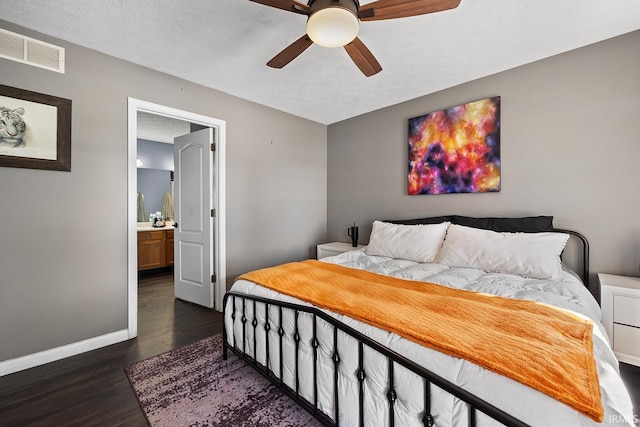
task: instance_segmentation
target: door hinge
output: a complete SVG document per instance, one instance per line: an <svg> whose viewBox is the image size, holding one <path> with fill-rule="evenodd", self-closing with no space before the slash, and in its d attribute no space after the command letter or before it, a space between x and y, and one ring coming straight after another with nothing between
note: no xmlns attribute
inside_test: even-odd
<svg viewBox="0 0 640 427"><path fill-rule="evenodd" d="M214 273L211 277L211 283L216 283L217 279L217 275L215 274Z"/></svg>
<svg viewBox="0 0 640 427"><path fill-rule="evenodd" d="M211 217L216 217L216 209L214 208L215 209L211 209Z"/></svg>
<svg viewBox="0 0 640 427"><path fill-rule="evenodd" d="M215 152L216 150L216 145L217 144L213 143L211 145L211 151Z"/></svg>

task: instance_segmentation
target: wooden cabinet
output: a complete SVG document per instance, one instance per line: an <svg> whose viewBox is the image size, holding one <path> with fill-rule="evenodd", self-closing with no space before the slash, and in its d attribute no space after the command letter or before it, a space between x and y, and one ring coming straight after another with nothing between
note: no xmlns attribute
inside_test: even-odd
<svg viewBox="0 0 640 427"><path fill-rule="evenodd" d="M174 263L174 230L167 230L166 233L166 264L172 266Z"/></svg>
<svg viewBox="0 0 640 427"><path fill-rule="evenodd" d="M156 268L160 268L173 265L173 230L159 230L157 231L138 231L138 240L137 244L138 250L138 270L143 270ZM169 246L171 247L170 256L169 255Z"/></svg>

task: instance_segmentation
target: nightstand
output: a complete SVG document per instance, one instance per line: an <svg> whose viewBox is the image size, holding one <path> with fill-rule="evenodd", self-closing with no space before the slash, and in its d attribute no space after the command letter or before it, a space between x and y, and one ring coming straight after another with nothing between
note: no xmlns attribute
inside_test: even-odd
<svg viewBox="0 0 640 427"><path fill-rule="evenodd" d="M333 243L328 243L317 245L317 260L327 257L337 255L349 251L365 247L367 245L358 245L357 247L353 247L350 243L338 242L331 242Z"/></svg>
<svg viewBox="0 0 640 427"><path fill-rule="evenodd" d="M640 366L640 278L605 274L598 274L601 286L602 322L612 343L614 352L619 361Z"/></svg>

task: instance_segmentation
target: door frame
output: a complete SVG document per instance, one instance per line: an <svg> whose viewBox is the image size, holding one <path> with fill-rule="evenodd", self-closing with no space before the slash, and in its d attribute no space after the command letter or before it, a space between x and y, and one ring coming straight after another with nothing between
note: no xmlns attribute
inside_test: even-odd
<svg viewBox="0 0 640 427"><path fill-rule="evenodd" d="M226 291L226 253L225 164L226 142L226 121L182 110L129 97L128 102L128 175L127 181L128 193L127 213L128 267L127 281L128 291L128 333L129 339L137 337L138 299L137 241L137 112L144 112L186 121L215 129L216 151L214 157L216 196L214 201L216 205L216 221L214 221L214 247L215 259L214 266L217 278L214 288L215 304L214 308L218 311L222 311L222 300Z"/></svg>

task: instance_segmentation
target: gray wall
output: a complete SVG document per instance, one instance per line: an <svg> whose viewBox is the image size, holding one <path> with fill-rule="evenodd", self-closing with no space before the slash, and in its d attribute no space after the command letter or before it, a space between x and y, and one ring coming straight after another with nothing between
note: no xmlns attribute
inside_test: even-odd
<svg viewBox="0 0 640 427"><path fill-rule="evenodd" d="M328 240L348 241L345 229L355 221L360 227L361 243L367 243L372 220L455 214L485 216L554 215L556 227L576 229L586 235L591 244L591 271L637 276L640 259L640 196L640 135L638 124L640 117L640 31L623 36L478 80L329 126L328 133ZM500 193L409 196L407 192L407 119L436 110L496 95L502 96L501 146L502 156L502 189Z"/></svg>
<svg viewBox="0 0 640 427"><path fill-rule="evenodd" d="M173 144L159 142L141 139L137 139L137 159L141 160L144 163L137 169L152 169L165 170L169 171L174 169Z"/></svg>
<svg viewBox="0 0 640 427"><path fill-rule="evenodd" d="M227 273L229 280L248 270L287 261L307 258L316 244L326 240L326 126L302 119L55 39L0 21L0 27L66 47L66 74L60 74L0 59L2 84L70 99L73 103L72 126L72 173L0 167L0 216L3 222L0 252L0 361L25 355L124 329L127 325L127 96L225 120L227 124Z"/></svg>

